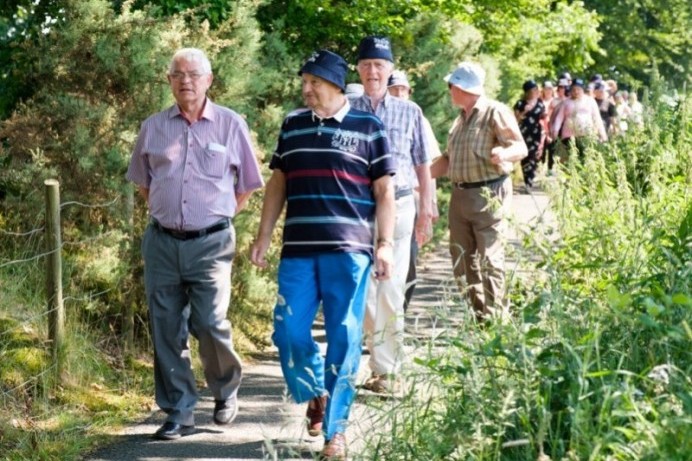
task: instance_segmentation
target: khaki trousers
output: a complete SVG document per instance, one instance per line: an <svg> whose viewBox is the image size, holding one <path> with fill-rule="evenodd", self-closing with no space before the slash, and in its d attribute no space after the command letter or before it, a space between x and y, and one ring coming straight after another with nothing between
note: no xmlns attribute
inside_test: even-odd
<svg viewBox="0 0 692 461"><path fill-rule="evenodd" d="M450 249L454 275L462 293L466 295L478 318L483 319L494 314L500 314L505 308L504 244L502 235L505 227L505 217L511 208L512 188L511 178L507 178L505 181L484 187L464 189L454 188L449 207Z"/></svg>
<svg viewBox="0 0 692 461"><path fill-rule="evenodd" d="M365 316L363 323L366 342L370 355L369 366L374 374L395 374L399 373L404 357L403 341L404 325L404 307L406 284L410 258L411 236L414 229L414 221L416 212L414 199L411 194L396 201L396 215L393 252L394 260L390 279L383 281L376 280L372 272L367 296Z"/></svg>

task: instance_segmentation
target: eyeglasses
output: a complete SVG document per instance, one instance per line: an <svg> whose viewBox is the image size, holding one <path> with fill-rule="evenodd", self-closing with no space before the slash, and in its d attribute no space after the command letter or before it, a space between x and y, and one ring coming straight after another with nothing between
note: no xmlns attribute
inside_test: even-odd
<svg viewBox="0 0 692 461"><path fill-rule="evenodd" d="M193 81L196 81L198 80L203 76L208 74L206 74L195 72L188 73L182 72L174 72L169 74L170 78L177 81L181 81L186 79L187 78L188 78Z"/></svg>

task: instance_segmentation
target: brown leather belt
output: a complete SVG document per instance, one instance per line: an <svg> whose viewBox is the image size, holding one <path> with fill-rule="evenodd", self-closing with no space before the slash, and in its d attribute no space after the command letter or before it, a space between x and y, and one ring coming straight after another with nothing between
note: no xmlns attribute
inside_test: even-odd
<svg viewBox="0 0 692 461"><path fill-rule="evenodd" d="M476 182L469 182L465 183L461 182L458 182L454 184L456 188L461 189L465 189L478 188L495 184L502 182L507 179L508 175L502 175L502 176L488 180Z"/></svg>

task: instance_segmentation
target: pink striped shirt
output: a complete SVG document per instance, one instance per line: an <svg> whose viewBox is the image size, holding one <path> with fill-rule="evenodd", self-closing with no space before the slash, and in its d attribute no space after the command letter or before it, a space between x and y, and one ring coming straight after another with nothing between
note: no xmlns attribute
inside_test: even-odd
<svg viewBox="0 0 692 461"><path fill-rule="evenodd" d="M252 146L249 131L245 120L232 110L213 103L207 99L201 119L190 125L182 115L177 105L149 117L142 125L132 156L126 178L138 185L149 189L149 214L164 227L181 230L199 230L210 226L224 218L233 218L236 208L236 194L241 194L262 187L263 181Z"/></svg>

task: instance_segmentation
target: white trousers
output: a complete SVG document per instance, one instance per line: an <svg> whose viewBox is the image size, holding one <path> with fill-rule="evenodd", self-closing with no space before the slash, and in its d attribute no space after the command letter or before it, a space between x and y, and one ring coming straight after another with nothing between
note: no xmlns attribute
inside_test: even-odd
<svg viewBox="0 0 692 461"><path fill-rule="evenodd" d="M404 306L407 273L409 269L411 238L413 232L416 209L413 194L399 198L396 202L396 220L394 232L393 265L391 277L385 281L377 281L372 272L368 291L364 323L364 331L367 345L370 355L369 365L372 372L378 374L397 374L400 370L404 355L403 344L404 322Z"/></svg>

